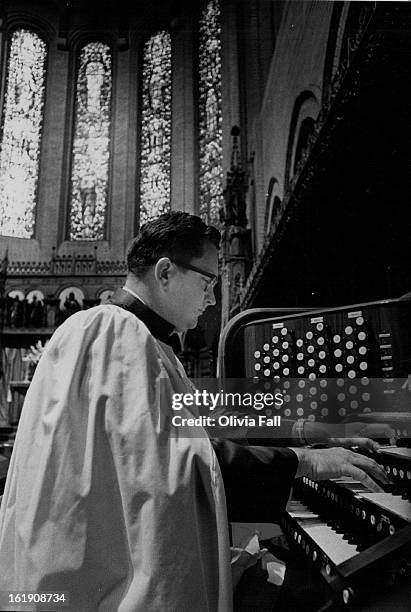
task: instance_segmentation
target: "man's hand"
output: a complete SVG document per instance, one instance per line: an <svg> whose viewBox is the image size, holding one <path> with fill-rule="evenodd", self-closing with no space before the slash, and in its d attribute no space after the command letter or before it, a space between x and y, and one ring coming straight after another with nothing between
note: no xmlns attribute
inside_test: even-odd
<svg viewBox="0 0 411 612"><path fill-rule="evenodd" d="M389 484L390 482L383 468L374 460L343 448L319 449L291 448L297 455L299 462L296 477L307 476L315 480L323 480L345 476L349 476L363 483L366 487L375 492L381 492L382 490L373 478L385 484Z"/></svg>
<svg viewBox="0 0 411 612"><path fill-rule="evenodd" d="M380 445L370 438L388 438L391 444L395 444L395 432L389 425L381 423L373 423L355 422L343 424L311 423L306 422L304 426L304 432L309 443L313 444L318 443L325 443L331 446L335 446L349 448L355 446L376 452L380 449Z"/></svg>
<svg viewBox="0 0 411 612"><path fill-rule="evenodd" d="M328 443L331 446L340 446L346 448L350 448L355 446L376 452L380 449L379 443L370 438L387 438L390 442L390 444L395 444L395 431L388 425L381 423L373 423L369 424L360 422L352 422L344 425L346 437L340 438L329 438Z"/></svg>
<svg viewBox="0 0 411 612"><path fill-rule="evenodd" d="M360 438L354 437L356 438L330 438L327 442L328 445L334 447L350 448L357 447L371 451L376 452L381 448L379 443L369 438L359 437Z"/></svg>
<svg viewBox="0 0 411 612"><path fill-rule="evenodd" d="M395 444L395 438L396 434L394 429L390 425L382 423L373 423L353 422L345 424L345 434L347 438L371 438L373 439L378 438L380 439L385 438L389 440L391 444Z"/></svg>

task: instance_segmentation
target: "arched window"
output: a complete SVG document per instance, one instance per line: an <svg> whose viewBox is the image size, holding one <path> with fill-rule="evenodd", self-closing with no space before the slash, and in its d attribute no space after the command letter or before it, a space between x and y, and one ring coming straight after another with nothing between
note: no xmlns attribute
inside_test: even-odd
<svg viewBox="0 0 411 612"><path fill-rule="evenodd" d="M112 54L109 46L101 42L90 42L81 48L77 65L75 106L69 209L69 240L101 240L105 238L105 230L108 199L108 187L110 156L110 139L112 80Z"/></svg>
<svg viewBox="0 0 411 612"><path fill-rule="evenodd" d="M316 98L311 91L304 91L296 99L291 117L286 160L285 189L287 189L294 175L303 152L308 144L310 135L314 132L316 119L320 108Z"/></svg>
<svg viewBox="0 0 411 612"><path fill-rule="evenodd" d="M267 193L266 202L265 225L265 233L269 234L271 229L276 222L277 218L281 211L281 206L280 187L278 182L273 176L270 181Z"/></svg>
<svg viewBox="0 0 411 612"><path fill-rule="evenodd" d="M169 210L170 206L171 143L171 112L172 78L171 38L169 32L161 31L150 37L144 46L142 102L140 185L140 225L145 222Z"/></svg>
<svg viewBox="0 0 411 612"><path fill-rule="evenodd" d="M199 32L199 169L200 199L200 215L206 221L214 224L219 223L219 211L223 201L222 140L221 74L221 37L220 8L218 0L210 0L205 6L200 17Z"/></svg>
<svg viewBox="0 0 411 612"><path fill-rule="evenodd" d="M33 31L21 28L14 31L11 37L9 46L3 115L0 160L0 234L24 238L30 238L34 236L37 187L39 173L40 151L44 107L47 49L45 42Z"/></svg>
<svg viewBox="0 0 411 612"><path fill-rule="evenodd" d="M311 135L315 132L315 120L311 117L306 117L301 123L297 142L294 159L294 163L293 174L295 174L297 168L299 163L302 158L304 153L308 146Z"/></svg>

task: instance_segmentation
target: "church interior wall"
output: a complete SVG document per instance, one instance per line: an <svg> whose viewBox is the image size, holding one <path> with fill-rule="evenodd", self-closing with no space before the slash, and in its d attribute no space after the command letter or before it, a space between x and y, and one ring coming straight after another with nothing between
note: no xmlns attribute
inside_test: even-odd
<svg viewBox="0 0 411 612"><path fill-rule="evenodd" d="M332 8L332 3L322 2L290 3L284 5L275 41L275 45L266 79L262 98L256 100L253 87L247 88L248 96L254 99L247 105L249 130L248 137L248 149L255 152L254 165L260 169L257 181L257 198L258 204L257 225L258 243L261 248L264 236L265 203L270 177L275 176L283 194L286 187L287 180L286 171L288 150L290 145L290 132L293 109L298 98L305 92L312 93L312 105L305 104L298 118L295 133L298 137L298 126L306 116L317 118L321 98L325 51L326 51ZM291 141L291 147L295 147L295 143Z"/></svg>
<svg viewBox="0 0 411 612"><path fill-rule="evenodd" d="M197 30L200 2L180 1L172 18L161 11L142 17L136 8L126 18L101 12L95 20L77 3L68 21L56 0L45 0L36 7L22 0L14 0L4 4L2 29L3 79L0 94L4 96L5 51L8 34L15 25L33 24L48 42L48 64L38 194L36 235L31 239L0 236L0 258L8 251L9 261L39 262L50 261L53 256L82 256L115 263L123 260L126 246L139 227L139 177L140 104L142 84L141 69L144 43L149 35L163 27L170 31L172 43L171 209L197 213L199 208L198 95L196 84ZM315 122L328 107L329 85L338 73L341 61L351 52L347 40L347 23L356 26L357 4L314 1L220 0L221 9L222 79L222 140L224 181L230 168L233 142L231 131L236 124L240 129L240 157L248 179L247 212L252 235L254 264L274 235L269 235L280 207L295 186L293 179L301 130L308 118ZM109 42L113 55L113 85L111 139L110 191L106 238L100 241L67 241L67 219L73 127L76 53L81 43L97 36ZM344 162L345 150L338 154L338 138L344 145L344 133L334 141L333 157L317 191L306 192L299 212L305 217L286 239L290 245L296 237L304 239L311 272L303 288L298 277L289 284L290 246L277 253L278 269L283 267L283 290L279 298L284 303L304 303L319 267L322 254L315 256L316 242L311 238L318 232L323 243L332 242L333 223L331 218L334 210L347 217L364 204L361 223L365 224L374 207L364 178L364 194L351 192L341 178L336 194L333 172L353 171ZM94 299L105 283L113 288L122 281L125 269L119 266L114 273L81 280L87 298ZM40 288L45 294L58 292L53 281L27 274L22 278L9 276L8 283L19 289ZM359 101L342 120L349 133L362 124L360 114L365 112ZM384 107L369 90L366 99L376 116ZM262 290L264 297L251 305L271 305L276 298L270 290ZM398 127L394 103L389 102L386 121ZM387 182L381 187L381 200L390 198ZM384 147L388 159L391 142L386 129ZM318 284L326 287L330 274L327 268ZM301 254L295 257L294 270L298 271L304 258ZM363 141L373 141L369 124ZM398 182L397 193L401 193L402 185L393 171L393 183ZM340 254L338 264L342 271L345 255ZM268 273L267 289L274 274L272 267ZM348 281L349 271L341 274L342 283ZM355 135L351 134L350 147L355 150ZM341 254L346 245L340 232ZM368 181L376 179L370 169ZM369 72L374 79L377 68Z"/></svg>
<svg viewBox="0 0 411 612"><path fill-rule="evenodd" d="M331 6L325 2L276 3L275 12L268 2L239 3L234 0L222 2L223 79L223 162L225 175L230 163L231 127L242 122L244 159L254 157L254 177L257 250L261 248L264 238L265 203L270 177L275 176L282 191L285 187L287 150L292 109L295 101L302 91L311 91L317 99L321 97L321 85ZM61 24L57 10L46 3L40 12L49 29L47 85L38 192L36 236L30 240L0 237L0 242L8 244L9 258L34 261L50 258L53 245L62 254L90 252L91 244L66 240L67 206L72 132L74 75L74 55L80 36L90 33L87 12L75 14L66 33L67 41L61 41ZM127 49L117 49L114 32L112 41L114 70L111 139L110 199L106 240L97 242L97 256L104 259L119 258L138 225L138 214L134 203L137 199L138 159L137 153L138 131L138 67L139 39L144 34L136 27ZM179 16L172 30L174 48L171 207L194 212L196 208L196 139L192 57L195 50L192 15ZM28 3L12 2L19 21L34 19L35 10ZM242 78L247 84L242 103L239 96ZM6 22L12 19L6 15Z"/></svg>

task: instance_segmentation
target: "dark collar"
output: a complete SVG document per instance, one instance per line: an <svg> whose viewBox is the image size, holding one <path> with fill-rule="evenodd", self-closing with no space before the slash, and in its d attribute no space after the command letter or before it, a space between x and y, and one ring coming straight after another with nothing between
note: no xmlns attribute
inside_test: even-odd
<svg viewBox="0 0 411 612"><path fill-rule="evenodd" d="M145 324L153 336L171 346L175 345L175 339L179 339L176 333L174 333L174 326L152 310L138 299L128 292L122 289L118 289L109 300L109 303L119 306L131 312Z"/></svg>

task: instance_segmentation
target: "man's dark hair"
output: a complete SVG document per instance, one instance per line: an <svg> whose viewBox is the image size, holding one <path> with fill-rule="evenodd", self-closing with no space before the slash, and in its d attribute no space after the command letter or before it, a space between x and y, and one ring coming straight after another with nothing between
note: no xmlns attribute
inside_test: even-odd
<svg viewBox="0 0 411 612"><path fill-rule="evenodd" d="M165 256L188 263L194 258L203 257L205 243L210 243L219 248L220 234L216 227L208 226L198 217L181 211L174 212L166 213L144 224L129 246L127 252L127 265L129 271L140 277L146 273L149 267Z"/></svg>

